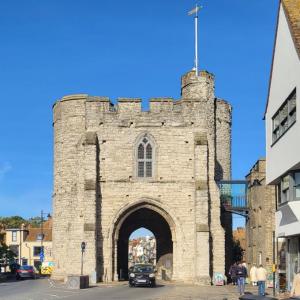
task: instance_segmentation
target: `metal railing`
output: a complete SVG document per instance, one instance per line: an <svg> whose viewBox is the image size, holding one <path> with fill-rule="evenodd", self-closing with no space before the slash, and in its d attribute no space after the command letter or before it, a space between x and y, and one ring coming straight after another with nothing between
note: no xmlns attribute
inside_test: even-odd
<svg viewBox="0 0 300 300"><path fill-rule="evenodd" d="M222 207L227 211L244 216L248 216L248 210L249 210L247 198L247 187L248 183L244 180L221 180L218 184L220 191L220 199Z"/></svg>

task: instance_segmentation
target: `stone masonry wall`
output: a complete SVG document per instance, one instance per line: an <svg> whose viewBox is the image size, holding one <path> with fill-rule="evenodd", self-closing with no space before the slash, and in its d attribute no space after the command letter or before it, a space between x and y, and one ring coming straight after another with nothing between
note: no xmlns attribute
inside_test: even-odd
<svg viewBox="0 0 300 300"><path fill-rule="evenodd" d="M273 247L272 238L272 233L274 230L275 219L274 221L276 203L275 196L275 188L272 186L265 186L265 167L266 163L264 158L258 160L252 168L246 178L249 183L248 192L248 198L250 211L248 220L246 224L246 262L250 265L262 263L266 268L271 268L272 264L272 251Z"/></svg>

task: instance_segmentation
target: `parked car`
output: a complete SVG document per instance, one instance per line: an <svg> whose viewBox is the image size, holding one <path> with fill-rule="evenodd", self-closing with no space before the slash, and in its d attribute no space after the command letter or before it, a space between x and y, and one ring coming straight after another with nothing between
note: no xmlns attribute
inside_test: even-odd
<svg viewBox="0 0 300 300"><path fill-rule="evenodd" d="M136 264L132 269L132 270L129 274L129 285L130 287L141 286L147 286L154 287L156 286L155 273L155 269L153 265L149 264Z"/></svg>
<svg viewBox="0 0 300 300"><path fill-rule="evenodd" d="M18 268L19 270L20 266L18 263L14 262L15 263L11 263L9 266L10 270L12 274L15 274Z"/></svg>
<svg viewBox="0 0 300 300"><path fill-rule="evenodd" d="M29 278L36 279L37 275L37 274L33 266L29 266L28 265L24 266L20 266L16 271L16 279L18 280L24 278Z"/></svg>

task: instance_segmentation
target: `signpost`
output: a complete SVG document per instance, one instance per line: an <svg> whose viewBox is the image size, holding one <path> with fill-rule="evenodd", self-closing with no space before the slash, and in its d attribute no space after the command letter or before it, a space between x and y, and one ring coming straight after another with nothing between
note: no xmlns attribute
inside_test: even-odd
<svg viewBox="0 0 300 300"><path fill-rule="evenodd" d="M81 254L82 252L81 259L81 275L83 275L83 255L85 251L86 245L85 241L84 243L83 241L81 244Z"/></svg>

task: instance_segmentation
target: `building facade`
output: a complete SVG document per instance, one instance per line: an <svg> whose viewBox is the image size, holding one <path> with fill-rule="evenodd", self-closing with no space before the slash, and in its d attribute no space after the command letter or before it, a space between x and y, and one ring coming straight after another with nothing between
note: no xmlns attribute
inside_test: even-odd
<svg viewBox="0 0 300 300"><path fill-rule="evenodd" d="M142 111L141 99L131 98L119 98L117 104L113 105L107 97L97 97L85 95L75 95L65 96L54 104L54 144L53 247L55 265L53 278L64 279L70 274L80 274L81 258L81 242L86 242L83 272L89 275L91 281L112 281L120 279L120 274L128 274L128 240L131 232L143 226L155 234L157 245L157 264L161 261L172 262L172 272L171 279L209 285L214 272L224 273L225 263L225 242L224 229L221 224L220 196L216 180L231 178L231 106L225 101L215 97L214 88L214 75L202 70L197 77L193 70L184 75L181 82L181 100L175 101L170 98L154 98L150 100L150 111Z"/></svg>
<svg viewBox="0 0 300 300"><path fill-rule="evenodd" d="M275 187L266 185L266 160L263 157L254 164L246 178L248 182L248 190L247 195L249 207L249 216L246 221L246 261L249 267L255 264L257 266L261 264L268 269L272 268L273 258L273 232L275 229L275 216L276 204Z"/></svg>
<svg viewBox="0 0 300 300"><path fill-rule="evenodd" d="M271 184L277 186L277 199L278 205L276 213L276 234L277 238L284 238L286 247L285 250L287 287L289 290L295 273L300 267L300 150L299 152L300 144L300 99L299 95L300 81L300 0L281 0L279 7L278 18L269 88L269 94L267 103L265 116L266 134L266 155L267 165L266 178L267 184Z"/></svg>
<svg viewBox="0 0 300 300"><path fill-rule="evenodd" d="M44 223L43 234L41 232L41 228L34 228L29 225L24 225L20 228L6 229L6 239L5 243L16 255L16 261L21 265L31 265L39 270L42 264L40 253L43 252L43 262L53 262L52 253L52 220L49 220Z"/></svg>

